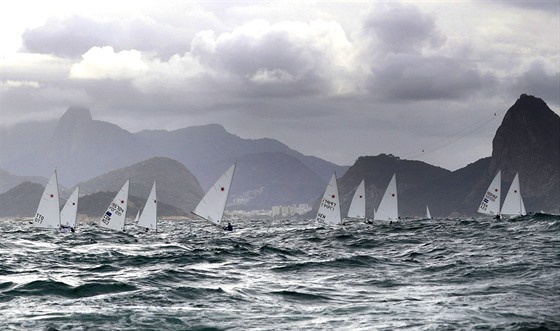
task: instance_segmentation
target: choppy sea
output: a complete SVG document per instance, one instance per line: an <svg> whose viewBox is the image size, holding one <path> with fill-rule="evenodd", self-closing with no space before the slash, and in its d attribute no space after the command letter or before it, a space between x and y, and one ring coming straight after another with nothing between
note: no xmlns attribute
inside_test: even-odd
<svg viewBox="0 0 560 331"><path fill-rule="evenodd" d="M25 221L0 220L0 329L5 330L399 330L560 330L560 216L538 214L513 220L467 219L405 220L392 224L351 222L339 227L329 227L313 221L235 221L232 234L201 221L177 220L159 220L160 233L144 233L131 226L125 234L102 229L93 224L80 223L76 233L66 234L29 228Z"/></svg>

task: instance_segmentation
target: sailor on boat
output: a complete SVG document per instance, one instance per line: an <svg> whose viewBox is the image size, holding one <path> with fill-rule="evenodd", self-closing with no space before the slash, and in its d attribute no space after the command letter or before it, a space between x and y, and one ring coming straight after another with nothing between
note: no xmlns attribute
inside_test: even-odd
<svg viewBox="0 0 560 331"><path fill-rule="evenodd" d="M225 228L224 226L224 230L226 231L233 231L233 227L229 221L228 224Z"/></svg>
<svg viewBox="0 0 560 331"><path fill-rule="evenodd" d="M59 231L62 233L66 233L70 232L74 233L75 231L75 229L73 227L65 225L60 225L60 227Z"/></svg>

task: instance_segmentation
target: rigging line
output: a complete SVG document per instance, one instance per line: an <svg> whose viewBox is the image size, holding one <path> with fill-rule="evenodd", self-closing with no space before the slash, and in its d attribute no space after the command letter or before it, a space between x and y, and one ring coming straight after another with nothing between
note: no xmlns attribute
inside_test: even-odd
<svg viewBox="0 0 560 331"><path fill-rule="evenodd" d="M507 109L500 112L496 112L466 127L449 137L447 141L428 149L424 149L420 152L412 152L402 156L404 158L414 158L423 155L429 154L446 147L458 141L481 128L492 122L500 115L507 112Z"/></svg>

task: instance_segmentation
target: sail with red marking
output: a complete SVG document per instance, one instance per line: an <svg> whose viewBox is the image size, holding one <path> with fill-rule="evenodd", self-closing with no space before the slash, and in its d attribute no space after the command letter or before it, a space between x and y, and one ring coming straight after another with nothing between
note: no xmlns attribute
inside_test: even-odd
<svg viewBox="0 0 560 331"><path fill-rule="evenodd" d="M498 215L500 211L501 182L501 169L495 176L487 190L485 194L477 211L479 213L489 215Z"/></svg>
<svg viewBox="0 0 560 331"><path fill-rule="evenodd" d="M217 225L220 225L227 201L235 170L236 164L233 164L214 184L208 191L192 213L200 217Z"/></svg>
<svg viewBox="0 0 560 331"><path fill-rule="evenodd" d="M74 228L76 227L77 214L78 206L79 190L78 186L72 193L66 202L60 214L60 224L67 227Z"/></svg>
<svg viewBox="0 0 560 331"><path fill-rule="evenodd" d="M49 229L56 229L60 227L60 212L58 186L57 173L56 169L46 185L37 209L32 226L36 228Z"/></svg>
<svg viewBox="0 0 560 331"><path fill-rule="evenodd" d="M393 175L383 196L379 206L374 216L375 220L389 221L393 221L398 219L398 198L396 180L396 174Z"/></svg>
<svg viewBox="0 0 560 331"><path fill-rule="evenodd" d="M156 184L154 181L152 188L148 197L145 205L136 223L137 226L147 229L152 230L157 232L157 207L156 188Z"/></svg>
<svg viewBox="0 0 560 331"><path fill-rule="evenodd" d="M126 182L116 195L110 204L106 211L98 223L101 227L118 231L124 231L126 213L127 209L127 205L129 186L129 181L127 180Z"/></svg>
<svg viewBox="0 0 560 331"><path fill-rule="evenodd" d="M518 173L516 173L509 190L504 201L501 211L501 215L516 216L521 216L526 214L520 188Z"/></svg>
<svg viewBox="0 0 560 331"><path fill-rule="evenodd" d="M365 218L366 205L365 204L365 183L363 179L358 186L353 196L347 215L348 218Z"/></svg>
<svg viewBox="0 0 560 331"><path fill-rule="evenodd" d="M336 175L337 174L333 174L325 190L322 200L321 200L316 218L317 221L322 221L332 225L341 224L342 222L340 214L340 207L337 184Z"/></svg>

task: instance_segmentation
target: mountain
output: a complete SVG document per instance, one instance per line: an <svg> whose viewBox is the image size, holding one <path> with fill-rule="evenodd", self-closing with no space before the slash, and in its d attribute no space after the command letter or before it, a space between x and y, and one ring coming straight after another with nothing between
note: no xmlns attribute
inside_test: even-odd
<svg viewBox="0 0 560 331"><path fill-rule="evenodd" d="M328 180L333 171L343 173L348 167L339 166L316 157L304 155L290 148L277 140L267 138L255 139L243 139L226 131L223 126L215 124L196 126L171 131L159 130L149 130L141 131L137 135L142 138L142 144L153 150L157 150L160 156L167 156L178 160L186 165L198 178L203 188L209 188L224 170L223 163L231 164L247 155L252 155L260 153L282 153L296 158L323 179Z"/></svg>
<svg viewBox="0 0 560 331"><path fill-rule="evenodd" d="M366 179L366 195L376 208L393 171L397 172L397 185L399 192L399 205L401 216L422 216L425 212L425 204L429 205L432 215L437 217L469 215L475 215L484 193L497 172L502 170L502 202L517 171L519 174L522 193L527 211L542 211L560 213L560 117L551 110L542 99L523 94L507 112L493 139L491 157L484 158L455 171L451 172L441 169L433 169L415 161L400 160L383 155L375 157L362 157L350 168L340 182L342 207L347 209L354 190L362 178ZM368 206L368 214L371 215L371 206ZM412 167L406 170L402 167L406 165ZM380 176L385 179L382 183Z"/></svg>
<svg viewBox="0 0 560 331"><path fill-rule="evenodd" d="M44 186L38 183L24 182L11 189L4 193L0 194L0 217L33 217L37 210L38 205L44 190Z"/></svg>
<svg viewBox="0 0 560 331"><path fill-rule="evenodd" d="M86 215L93 218L97 217L100 219L115 196L118 192L97 192L92 194L80 197L78 205L78 213ZM162 202L158 200L157 213L158 218L169 216L186 216L190 214L178 208L169 204ZM134 218L138 210L143 208L146 202L146 198L132 195L129 195L127 207L127 218Z"/></svg>
<svg viewBox="0 0 560 331"><path fill-rule="evenodd" d="M15 187L24 182L29 182L38 183L44 185L48 182L47 178L36 176L18 176L11 173L0 168L0 193L4 193L10 189Z"/></svg>
<svg viewBox="0 0 560 331"><path fill-rule="evenodd" d="M366 200L366 215L373 215L373 208L378 206L390 180L393 174L396 173L397 184L397 188L399 196L399 213L403 215L408 215L425 213L425 207L426 203L424 195L414 195L409 193L425 187L432 181L446 176L452 172L448 170L419 161L403 160L392 155L381 154L377 156L370 156L360 157L339 180L339 193L341 201L341 211L342 215L346 215L351 200L355 190L363 178L365 180Z"/></svg>
<svg viewBox="0 0 560 331"><path fill-rule="evenodd" d="M298 159L289 155L277 152L278 153L261 153L244 155L238 160L231 193L232 198L228 204L228 208L249 210L263 208L260 206L287 205L303 203L311 204L323 190L323 179Z"/></svg>
<svg viewBox="0 0 560 331"><path fill-rule="evenodd" d="M208 189L229 165L240 160L239 172L243 173L245 166L263 171L266 175L258 177L264 182L257 183L256 178L249 176L239 176L232 189L232 200L243 201L249 195L258 194L258 188L267 186L270 178L279 176L277 167L265 168L272 165L265 157L271 153L283 153L288 158L295 158L315 174L308 177L300 177L300 181L311 180L303 186L314 188L317 176L326 181L333 172L344 173L347 167L339 166L316 157L304 155L273 139L243 139L226 131L222 126L214 124L184 128L172 131L160 130L148 130L135 133L131 133L111 123L94 120L86 107L70 107L66 112L55 124L41 125L32 122L32 127L41 134L33 134L23 125L18 126L20 131L2 130L1 135L9 144L9 157L3 158L1 166L14 173L38 175L49 177L54 168L58 169L59 181L61 185L72 186L79 182L83 182L118 168L127 167L135 163L157 156L172 158L184 164L196 177L204 190ZM299 194L292 194L289 188L284 185L284 192L274 192L278 195L268 200L264 194L259 199L252 199L252 208L269 208L278 201L289 203L299 203L302 199L307 200L309 195L307 191L303 191ZM26 146L20 146L17 138L21 138ZM238 191L236 187L246 187L248 191ZM278 196L293 197L290 199L277 199ZM256 164L248 164L248 159Z"/></svg>
<svg viewBox="0 0 560 331"><path fill-rule="evenodd" d="M526 207L534 211L555 209L560 212L560 117L550 109L543 100L529 95L523 94L507 112L492 142L493 149L492 160L485 179L489 183L495 172L502 169L502 179L507 185L502 184L502 190L505 194L516 172L519 172L522 193L526 203Z"/></svg>
<svg viewBox="0 0 560 331"><path fill-rule="evenodd" d="M81 194L85 195L104 191L117 192L128 179L130 180L129 194L146 199L150 191L154 181L156 181L158 200L179 208L186 212L193 210L202 198L204 194L197 180L183 164L175 160L164 157L157 157L144 161L140 162L130 166L118 169L79 184Z"/></svg>

